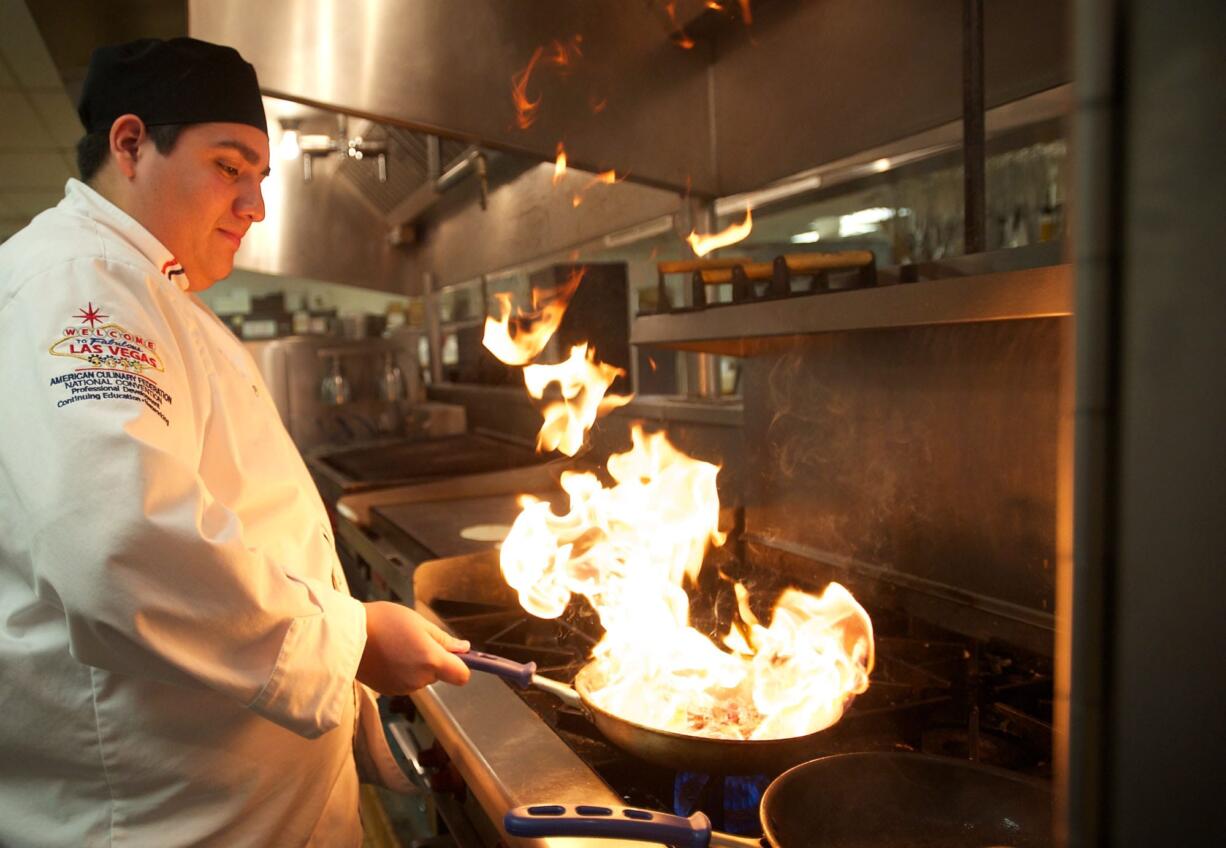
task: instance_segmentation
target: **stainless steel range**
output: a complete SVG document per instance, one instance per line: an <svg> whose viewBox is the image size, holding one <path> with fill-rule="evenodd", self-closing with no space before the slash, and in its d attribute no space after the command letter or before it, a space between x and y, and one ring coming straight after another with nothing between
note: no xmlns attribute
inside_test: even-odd
<svg viewBox="0 0 1226 848"><path fill-rule="evenodd" d="M438 805L452 833L485 833L517 845L496 826L507 809L545 799L562 803L621 804L688 815L700 809L724 832L760 835L757 810L762 791L774 774L743 774L734 761L720 774L671 770L634 758L606 740L581 710L566 706L545 692L516 688L496 678L477 675L463 690L439 684L413 696L412 721L399 725L397 737L423 767L421 776L445 797ZM866 751L915 751L969 759L1048 779L1051 773L1051 662L945 631L902 613L872 610L878 629L878 662L869 691L858 698L841 721L826 732L826 754ZM584 664L601 631L590 607L576 603L562 619L546 621L527 616L500 577L495 552L425 562L415 572L416 608L474 644L477 649L537 665L539 674L569 683ZM423 752L422 737L437 740Z"/></svg>
<svg viewBox="0 0 1226 848"><path fill-rule="evenodd" d="M834 580L850 590L872 618L878 655L868 688L820 738L816 755L900 751L996 767L1044 785L1052 776L1053 738L1054 568L1057 540L1065 319L1019 312L934 325L882 324L878 329L770 339L741 349L745 414L721 478L729 541L710 550L697 581L687 587L691 624L705 635L727 634L739 608L734 583L744 586L761 619L786 588L817 592ZM665 768L642 761L610 743L585 715L541 692L517 689L496 678L478 675L463 689L438 685L414 694L393 731L434 796L445 828L458 845L541 844L511 836L502 828L505 813L526 804L552 804L704 814L723 833L757 836L762 790L781 768L744 768L735 756L714 768ZM485 651L536 665L539 674L570 684L603 633L593 610L575 596L563 615L550 621L531 617L502 578L493 546L464 537L472 526L510 525L520 511L519 493L554 499L559 467L536 467L436 486L377 493L378 503L341 501L340 541L396 596ZM834 311L856 291L815 293ZM595 440L619 449L618 435ZM762 306L733 303L728 311Z"/></svg>
<svg viewBox="0 0 1226 848"><path fill-rule="evenodd" d="M584 714L535 689L520 689L494 677L476 674L466 688L435 685L395 704L400 715L389 727L423 786L432 791L444 830L461 846L543 844L508 836L500 827L503 815L515 806L542 801L578 804L623 804L687 815L701 809L722 832L760 835L757 810L762 791L776 773L743 774L734 761L717 774L663 768L628 755L604 738ZM905 609L883 603L870 608L877 635L877 663L869 691L857 698L842 720L826 732L823 754L869 751L912 751L979 761L1047 781L1051 773L1051 660L997 640L971 637L931 623ZM362 538L369 569L401 578L402 599L481 650L537 665L539 674L570 684L602 632L598 621L586 602L574 602L560 619L543 621L527 614L500 575L497 551L462 538L462 527L511 522L519 509L515 495L483 492L514 481L505 477L465 480L463 496L372 507L367 527L343 520L341 539ZM741 531L713 553L692 601L696 626L713 633L724 629L734 609L730 579L748 582L763 599L797 582L797 562L782 567L751 535ZM804 564L816 588L832 566L813 561ZM539 482L530 488L546 499L560 495ZM412 559L422 552L456 554L442 559ZM376 540L392 555L380 556L372 544Z"/></svg>

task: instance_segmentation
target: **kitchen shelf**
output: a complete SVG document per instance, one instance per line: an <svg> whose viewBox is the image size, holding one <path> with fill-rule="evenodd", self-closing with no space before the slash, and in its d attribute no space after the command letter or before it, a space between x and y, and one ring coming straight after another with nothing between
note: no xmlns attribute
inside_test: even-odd
<svg viewBox="0 0 1226 848"><path fill-rule="evenodd" d="M1072 265L1061 264L1028 269L996 272L821 293L638 317L633 321L632 344L735 356L750 356L784 349L809 334L1067 316L1073 314Z"/></svg>
<svg viewBox="0 0 1226 848"><path fill-rule="evenodd" d="M439 328L441 332L453 332L476 327L484 326L486 318L482 317L440 323Z"/></svg>

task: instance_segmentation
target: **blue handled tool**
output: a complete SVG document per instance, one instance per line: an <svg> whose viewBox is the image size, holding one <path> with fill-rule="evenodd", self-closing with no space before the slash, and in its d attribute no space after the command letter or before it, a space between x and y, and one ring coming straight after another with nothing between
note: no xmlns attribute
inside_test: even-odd
<svg viewBox="0 0 1226 848"><path fill-rule="evenodd" d="M660 842L678 848L708 848L712 834L710 820L699 811L688 818L633 808L590 805L533 805L514 808L504 816L504 828L510 835L530 837L560 837L565 836L611 838Z"/></svg>
<svg viewBox="0 0 1226 848"><path fill-rule="evenodd" d="M535 662L519 663L504 657L473 650L455 655L472 670L493 673L515 684L521 688L527 688L532 685L537 666Z"/></svg>
<svg viewBox="0 0 1226 848"><path fill-rule="evenodd" d="M575 689L562 683L536 674L537 665L533 662L519 663L507 658L478 651L469 651L455 655L472 670L495 674L522 688L532 686L554 695L572 707L582 708L583 704L581 696Z"/></svg>

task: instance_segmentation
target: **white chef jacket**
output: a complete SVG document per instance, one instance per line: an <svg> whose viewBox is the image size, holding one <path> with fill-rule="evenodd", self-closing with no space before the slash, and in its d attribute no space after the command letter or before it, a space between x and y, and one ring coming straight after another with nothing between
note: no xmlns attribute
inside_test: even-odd
<svg viewBox="0 0 1226 848"><path fill-rule="evenodd" d="M187 288L183 271L165 247L135 220L80 181L69 180L64 199L0 246L0 844L7 846L354 846L362 842L353 744L356 720L369 692L353 682L365 641L365 608L347 593L322 502L250 358L234 337Z"/></svg>

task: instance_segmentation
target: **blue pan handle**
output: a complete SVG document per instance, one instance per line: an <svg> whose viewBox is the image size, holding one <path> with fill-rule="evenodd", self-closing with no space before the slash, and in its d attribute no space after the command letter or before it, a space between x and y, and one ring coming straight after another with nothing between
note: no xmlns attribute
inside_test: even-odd
<svg viewBox="0 0 1226 848"><path fill-rule="evenodd" d="M613 807L590 805L558 805L523 805L511 810L504 816L504 828L509 835L529 837L582 837L613 838L656 842L680 848L708 848L711 836L711 824L706 815L698 811L689 818L627 807Z"/></svg>
<svg viewBox="0 0 1226 848"><path fill-rule="evenodd" d="M477 651L468 651L455 655L472 670L491 673L501 677L523 688L530 687L537 668L536 663L532 662L521 664L504 657Z"/></svg>

